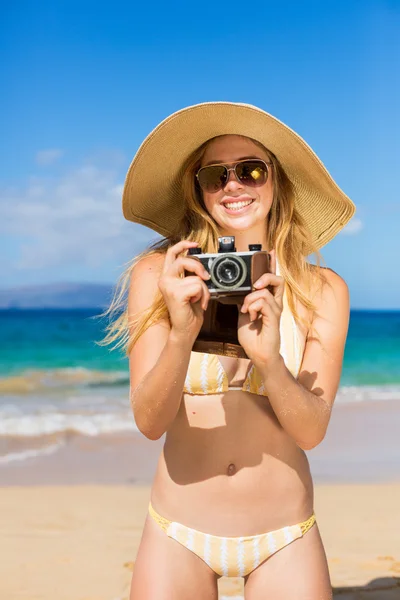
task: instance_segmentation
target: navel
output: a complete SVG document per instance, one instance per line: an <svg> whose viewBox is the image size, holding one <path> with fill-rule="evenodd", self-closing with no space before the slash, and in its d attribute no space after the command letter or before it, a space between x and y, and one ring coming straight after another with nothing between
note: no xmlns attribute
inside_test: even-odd
<svg viewBox="0 0 400 600"><path fill-rule="evenodd" d="M235 464L232 463L228 465L227 471L227 475L230 476L234 475L235 474L237 470Z"/></svg>

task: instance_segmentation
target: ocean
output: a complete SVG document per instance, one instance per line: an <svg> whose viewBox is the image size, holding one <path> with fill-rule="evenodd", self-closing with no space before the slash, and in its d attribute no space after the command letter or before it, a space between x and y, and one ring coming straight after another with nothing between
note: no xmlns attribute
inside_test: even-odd
<svg viewBox="0 0 400 600"><path fill-rule="evenodd" d="M51 454L67 443L71 435L95 436L124 431L137 431L129 404L129 382L128 361L121 351L112 351L96 344L104 334L105 321L97 318L98 310L20 310L0 310L0 465L22 461L44 454ZM400 311L368 311L352 310L341 380L336 402L380 400L400 399Z"/></svg>

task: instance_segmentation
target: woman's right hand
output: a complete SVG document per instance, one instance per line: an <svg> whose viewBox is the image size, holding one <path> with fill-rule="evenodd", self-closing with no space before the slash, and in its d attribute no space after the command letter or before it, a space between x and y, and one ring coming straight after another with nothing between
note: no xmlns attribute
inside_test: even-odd
<svg viewBox="0 0 400 600"><path fill-rule="evenodd" d="M158 285L166 303L169 313L172 331L194 343L203 323L204 317L204 312L207 308L210 296L205 280L209 280L209 274L199 261L181 254L191 248L199 246L197 242L181 241L168 249ZM195 274L185 276L185 271Z"/></svg>

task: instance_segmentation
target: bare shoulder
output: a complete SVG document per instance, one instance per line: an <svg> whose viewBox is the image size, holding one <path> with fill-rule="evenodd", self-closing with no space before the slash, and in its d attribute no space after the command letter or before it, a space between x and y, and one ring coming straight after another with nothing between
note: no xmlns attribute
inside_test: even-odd
<svg viewBox="0 0 400 600"><path fill-rule="evenodd" d="M317 307L317 313L341 309L346 311L349 307L349 289L347 284L343 277L342 277L331 268L320 267L320 272L322 276L322 286L315 275L315 291L313 301ZM314 267L315 271L316 273L316 267Z"/></svg>
<svg viewBox="0 0 400 600"><path fill-rule="evenodd" d="M146 256L140 259L132 268L128 299L128 321L131 335L140 322L141 333L129 351L130 377L131 388L135 389L142 379L155 365L166 342L170 328L168 318L157 319L152 324L148 323L145 328L142 318L151 320L154 316L154 311L147 312L157 300L159 292L158 283L164 263L164 255L160 253Z"/></svg>
<svg viewBox="0 0 400 600"><path fill-rule="evenodd" d="M155 278L158 279L164 264L165 255L160 253L154 253L143 257L133 266L132 271L131 282L133 280L137 281L144 278L149 279Z"/></svg>
<svg viewBox="0 0 400 600"><path fill-rule="evenodd" d="M129 312L136 312L144 309L150 306L154 299L158 290L158 283L164 263L165 255L158 253L146 256L140 259L132 268L130 280L128 302L128 308Z"/></svg>
<svg viewBox="0 0 400 600"><path fill-rule="evenodd" d="M315 308L308 336L309 345L313 347L313 343L323 351L326 351L338 359L342 360L348 331L350 315L350 297L348 285L344 279L336 272L330 268L321 268L322 282L318 284L318 288L312 299Z"/></svg>

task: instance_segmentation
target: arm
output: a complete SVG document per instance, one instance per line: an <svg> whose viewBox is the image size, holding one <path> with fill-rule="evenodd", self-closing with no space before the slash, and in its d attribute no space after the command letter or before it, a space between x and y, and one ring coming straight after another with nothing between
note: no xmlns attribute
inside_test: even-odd
<svg viewBox="0 0 400 600"><path fill-rule="evenodd" d="M138 363L136 352L140 352L141 344L137 343L130 356L131 372L131 392L130 397L136 423L140 431L148 438L154 440L158 439L167 431L177 415L182 398L184 383L189 362L192 345L187 343L187 340L180 339L169 332L164 345L154 365L146 373L135 387L135 382L140 377L139 373L143 368L144 363L142 358L142 367L136 370L134 365ZM147 342L154 336L157 325L152 327L153 331L147 337ZM153 343L148 345L155 350ZM155 361L149 359L149 365ZM146 337L147 331L141 336Z"/></svg>
<svg viewBox="0 0 400 600"><path fill-rule="evenodd" d="M297 381L288 370L281 356L276 361L260 367L268 397L282 427L296 442L302 449L307 450L316 446L324 439L341 376L343 357L349 322L349 292L346 282L332 270L326 268L326 279L331 286L324 285L322 291L316 300L317 310L311 330L318 333L321 343L309 332L300 371Z"/></svg>
<svg viewBox="0 0 400 600"><path fill-rule="evenodd" d="M141 335L134 345L129 355L130 371L130 399L136 423L140 431L148 438L154 440L159 439L168 429L177 415L182 398L184 383L193 344L203 321L203 313L208 301L208 290L201 278L206 272L199 262L189 258L183 258L178 255L192 243L181 242L168 250L166 257L152 255L141 260L133 269L128 300L128 315L130 319L150 307L158 291L161 290L167 305L172 324L166 319L151 326ZM198 276L180 277L185 269L196 273Z"/></svg>
<svg viewBox="0 0 400 600"><path fill-rule="evenodd" d="M176 416L181 402L185 376L190 358L191 347L177 336L171 335L171 328L167 319L148 328L138 340L132 349L129 356L130 374L130 399L136 424L141 432L150 439L156 440L166 431ZM143 259L133 268L128 301L128 315L132 316L148 308L151 304L158 291L158 281L161 273L162 263L159 257L153 255Z"/></svg>

